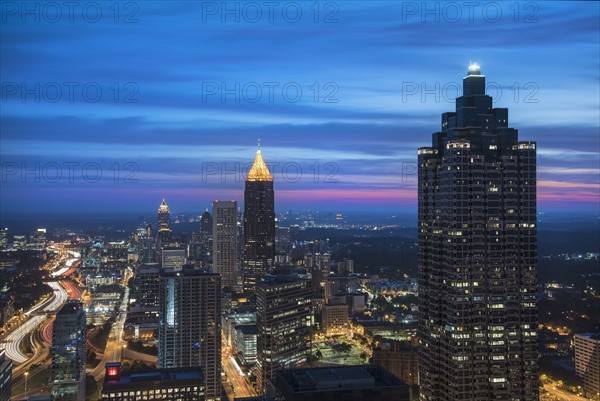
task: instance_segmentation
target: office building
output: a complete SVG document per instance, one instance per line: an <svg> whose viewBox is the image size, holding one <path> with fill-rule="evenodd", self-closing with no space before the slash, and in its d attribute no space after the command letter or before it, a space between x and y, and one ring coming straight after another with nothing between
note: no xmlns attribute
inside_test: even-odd
<svg viewBox="0 0 600 401"><path fill-rule="evenodd" d="M137 268L134 280L134 291L135 305L142 310L152 312L158 313L159 307L160 264L156 263L146 263Z"/></svg>
<svg viewBox="0 0 600 401"><path fill-rule="evenodd" d="M275 253L275 222L274 199L273 178L263 159L259 144L255 159L245 181L244 202L244 255L243 259L244 269L244 290L253 300L256 294L256 287L262 277L273 268Z"/></svg>
<svg viewBox="0 0 600 401"><path fill-rule="evenodd" d="M412 345L410 341L386 340L380 346L373 349L372 363L383 367L405 382L410 385L414 385L418 384L418 355L417 348Z"/></svg>
<svg viewBox="0 0 600 401"><path fill-rule="evenodd" d="M213 272L217 273L221 275L221 285L224 287L232 287L237 284L237 264L238 260L237 249L238 228L237 225L237 201L213 201L213 208L212 229L213 241L212 260Z"/></svg>
<svg viewBox="0 0 600 401"><path fill-rule="evenodd" d="M420 353L419 364L422 401L518 401L538 401L538 372L536 278L537 243L536 222L536 143L519 141L517 130L508 126L508 109L492 107L492 98L485 94L485 77L476 65L471 65L463 83L463 96L456 98L456 111L442 114L442 130L432 135L432 146L418 149L419 325Z"/></svg>
<svg viewBox="0 0 600 401"><path fill-rule="evenodd" d="M311 302L311 295L310 282L301 278L293 272L282 270L266 276L257 288L257 326L258 330L257 349L257 384L260 393L264 393L268 381L278 370L297 366L306 362L308 349Z"/></svg>
<svg viewBox="0 0 600 401"><path fill-rule="evenodd" d="M120 362L105 364L105 375L101 393L101 401L134 401L157 400L186 401L205 401L204 386L204 378L200 367L179 368L151 369L122 374Z"/></svg>
<svg viewBox="0 0 600 401"><path fill-rule="evenodd" d="M163 199L158 209L158 236L161 242L165 243L169 241L171 236L170 223L170 210L164 198Z"/></svg>
<svg viewBox="0 0 600 401"><path fill-rule="evenodd" d="M161 253L162 265L162 269L166 272L180 271L187 262L186 251L185 249L163 249Z"/></svg>
<svg viewBox="0 0 600 401"><path fill-rule="evenodd" d="M0 251L8 249L8 228L0 228Z"/></svg>
<svg viewBox="0 0 600 401"><path fill-rule="evenodd" d="M410 395L409 386L384 368L376 365L350 365L346 366L289 369L278 372L269 385L267 395L281 401L354 401L377 400L410 401Z"/></svg>
<svg viewBox="0 0 600 401"><path fill-rule="evenodd" d="M86 318L83 304L78 301L68 301L58 312L53 326L51 355L52 361L52 369L50 381L52 399L56 401L85 401L85 388L86 338Z"/></svg>
<svg viewBox="0 0 600 401"><path fill-rule="evenodd" d="M220 400L221 394L221 305L220 296L221 288L220 275L188 269L184 269L179 272L164 273L160 278L158 368L175 368L200 367L205 377L205 387L206 401L213 401Z"/></svg>
<svg viewBox="0 0 600 401"><path fill-rule="evenodd" d="M256 325L241 325L235 327L235 350L238 356L238 358L243 365L250 366L256 364L257 354L257 349L258 331Z"/></svg>
<svg viewBox="0 0 600 401"><path fill-rule="evenodd" d="M322 329L327 336L339 335L346 334L348 329L348 305L344 304L339 304L335 305L323 305L322 310Z"/></svg>
<svg viewBox="0 0 600 401"><path fill-rule="evenodd" d="M12 376L12 360L6 357L5 350L0 350L0 400L8 400L11 398Z"/></svg>
<svg viewBox="0 0 600 401"><path fill-rule="evenodd" d="M600 395L600 334L582 333L584 334L575 334L573 340L575 355L575 362L576 374L583 380L583 388L586 395L591 398Z"/></svg>

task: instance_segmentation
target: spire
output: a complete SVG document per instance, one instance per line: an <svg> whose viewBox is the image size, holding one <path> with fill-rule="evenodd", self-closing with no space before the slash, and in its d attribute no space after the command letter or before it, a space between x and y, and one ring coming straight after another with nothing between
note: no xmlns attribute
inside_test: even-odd
<svg viewBox="0 0 600 401"><path fill-rule="evenodd" d="M253 164L247 176L246 181L273 181L272 176L266 164L263 159L260 147L260 140L258 140L258 147L255 159Z"/></svg>

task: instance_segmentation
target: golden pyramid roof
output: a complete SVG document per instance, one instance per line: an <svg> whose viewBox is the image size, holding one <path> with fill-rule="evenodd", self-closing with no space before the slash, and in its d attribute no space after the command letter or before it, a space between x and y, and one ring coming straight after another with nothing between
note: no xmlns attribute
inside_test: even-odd
<svg viewBox="0 0 600 401"><path fill-rule="evenodd" d="M246 181L273 181L272 176L265 162L264 162L260 148L260 142L259 145L254 162L247 176Z"/></svg>
<svg viewBox="0 0 600 401"><path fill-rule="evenodd" d="M164 210L168 211L169 209L166 203L164 197L163 199L160 206L159 207L159 211L163 211Z"/></svg>

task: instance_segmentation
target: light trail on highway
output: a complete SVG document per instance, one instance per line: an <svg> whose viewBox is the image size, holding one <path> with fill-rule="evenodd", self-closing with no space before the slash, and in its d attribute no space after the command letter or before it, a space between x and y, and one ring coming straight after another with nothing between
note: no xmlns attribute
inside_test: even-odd
<svg viewBox="0 0 600 401"><path fill-rule="evenodd" d="M15 362L13 363L20 364L24 363L31 358L21 352L20 347L21 342L26 338L46 319L46 315L37 315L32 317L27 321L8 335L2 345L2 348L6 349L6 356ZM55 312L65 303L68 298L68 294L64 288L57 282L50 282L46 283L53 289L53 299L42 308L42 312L46 313ZM30 310L28 314L38 309L40 307Z"/></svg>

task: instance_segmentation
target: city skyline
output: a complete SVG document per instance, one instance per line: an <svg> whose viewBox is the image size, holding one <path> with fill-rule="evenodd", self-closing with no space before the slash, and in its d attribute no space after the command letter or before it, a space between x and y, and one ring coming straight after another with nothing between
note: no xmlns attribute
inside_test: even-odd
<svg viewBox="0 0 600 401"><path fill-rule="evenodd" d="M513 108L512 120L524 136L545 143L539 151L539 211L561 210L567 206L592 212L598 208L598 60L590 56L597 49L598 3L541 2L531 9L521 2L518 15L505 3L497 3L503 16L497 21L475 12L475 23L468 21L468 10L461 10L463 18L454 24L448 10L423 16L406 7L414 3L385 3L391 11L383 12L375 3L345 2L330 10L322 8L316 24L307 5L299 22L289 22L278 13L274 19L251 22L244 16L223 16L199 5L183 3L165 9L157 3L141 3L136 10L121 10L120 19L132 14L130 23L114 23L110 9L96 25L80 17L49 23L43 14L37 24L23 23L20 15L4 14L1 44L7 55L0 64L3 80L1 134L3 216L35 211L42 213L138 212L155 209L156 199L166 198L175 210L203 210L214 199L242 200L244 169L259 137L273 170L279 208L329 209L333 202L339 210L359 210L372 207L387 211L416 210L416 159L413 151L428 138L430 125L453 103L458 75L474 60L493 78L494 106ZM68 97L68 82L75 82L80 90L88 83L89 95L76 90L72 102ZM287 96L276 90L271 102L267 82L276 82L278 90L288 84ZM90 41L99 43L74 54L69 49ZM104 95L94 103L91 93L99 84ZM121 38L124 31L131 35L134 51ZM294 103L293 89L301 86L304 95ZM55 84L61 87L62 96L54 103ZM255 84L263 95L253 103ZM273 33L285 39L280 43L269 39ZM469 43L456 51L449 43ZM69 166L73 166L74 182L69 182ZM172 61L157 62L160 53ZM55 182L57 164L63 176ZM99 182L94 181L99 166L102 172ZM256 29L253 35L242 34L249 29ZM319 59L318 68L312 68L314 59ZM91 162L86 174L80 169Z"/></svg>

